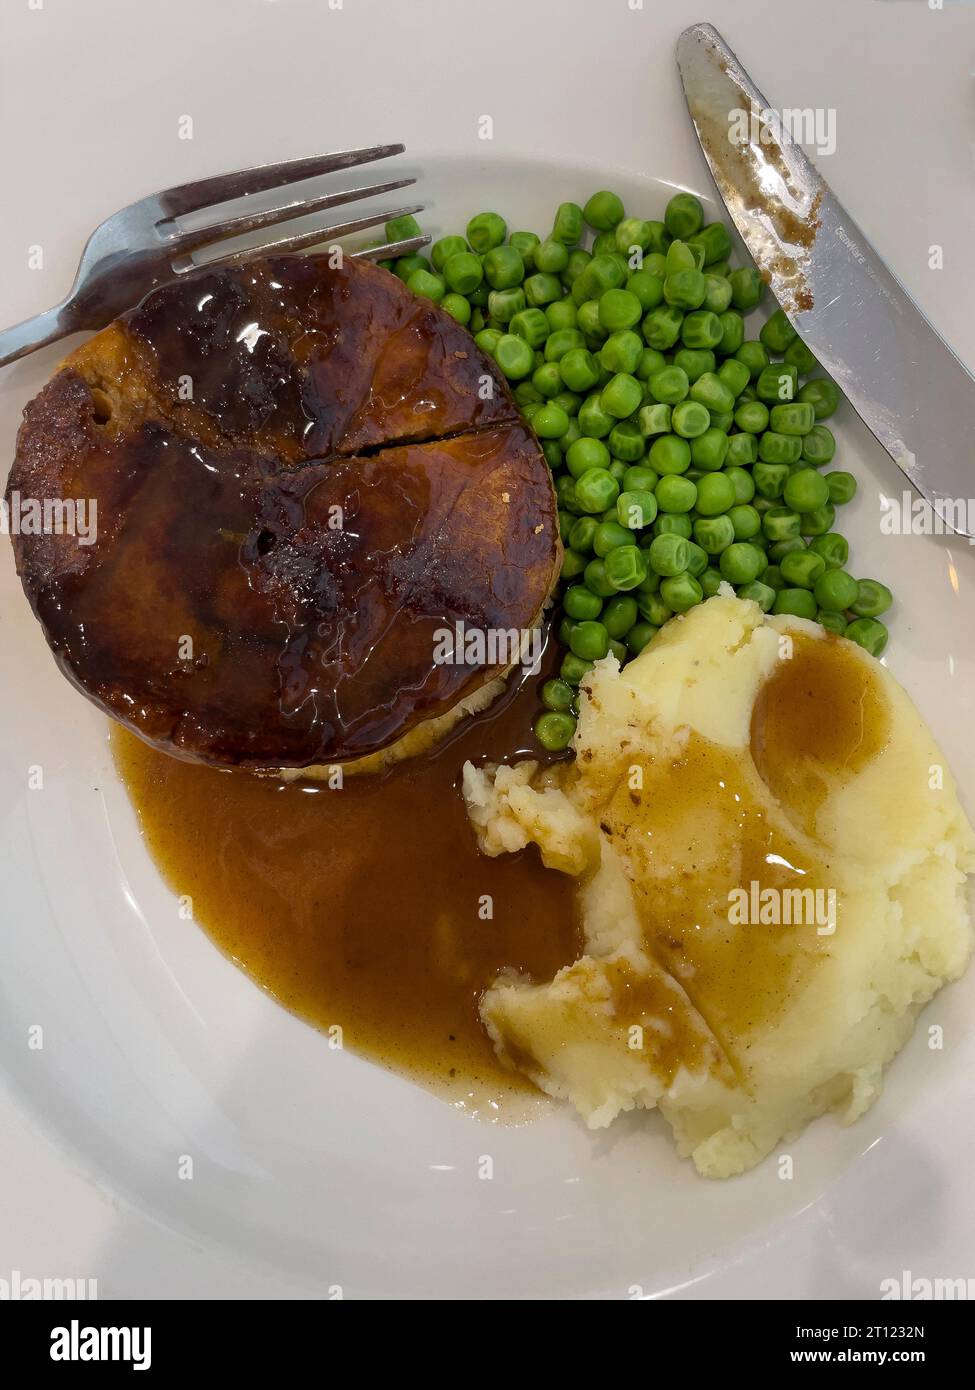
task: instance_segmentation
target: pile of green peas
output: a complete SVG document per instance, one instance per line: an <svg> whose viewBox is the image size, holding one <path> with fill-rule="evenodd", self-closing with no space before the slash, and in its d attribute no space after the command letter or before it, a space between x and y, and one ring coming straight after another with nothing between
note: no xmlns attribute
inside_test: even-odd
<svg viewBox="0 0 975 1390"><path fill-rule="evenodd" d="M881 618L893 601L886 585L848 573L849 544L834 528L836 509L854 497L857 480L845 470L821 471L834 461L835 438L824 422L836 411L841 393L797 335L781 308L772 312L755 338L746 338L745 316L760 306L765 286L753 265L732 269L730 231L720 222L706 223L701 201L685 192L670 198L660 222L627 216L618 195L600 190L584 204L561 203L548 237L515 231L495 212L480 212L467 223L465 236L442 236L426 255L401 256L391 267L414 293L432 299L468 329L505 376L552 469L564 554L556 634L565 651L558 676L543 683L536 737L550 751L566 749L576 729L579 684L595 662L612 652L623 663L643 650L667 621L715 594L723 581L768 612L809 618L880 656L889 637ZM386 224L387 242L418 235L416 219L407 216Z"/></svg>

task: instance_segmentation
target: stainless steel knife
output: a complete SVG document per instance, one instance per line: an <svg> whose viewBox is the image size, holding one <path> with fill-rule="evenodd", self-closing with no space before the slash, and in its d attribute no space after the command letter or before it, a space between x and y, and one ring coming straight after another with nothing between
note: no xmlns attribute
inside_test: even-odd
<svg viewBox="0 0 975 1390"><path fill-rule="evenodd" d="M972 537L975 526L975 379L927 320L829 188L713 25L695 24L683 32L677 44L677 60L689 110L717 188L754 261L799 334L845 394L863 420L949 530Z"/></svg>

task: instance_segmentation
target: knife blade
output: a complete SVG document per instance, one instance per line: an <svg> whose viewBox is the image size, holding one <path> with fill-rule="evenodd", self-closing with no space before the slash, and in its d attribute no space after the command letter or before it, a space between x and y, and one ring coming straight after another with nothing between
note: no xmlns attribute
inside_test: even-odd
<svg viewBox="0 0 975 1390"><path fill-rule="evenodd" d="M714 27L703 23L686 28L677 42L677 61L688 108L717 189L756 265L801 337L947 529L972 538L975 525L975 379L926 318L865 237Z"/></svg>

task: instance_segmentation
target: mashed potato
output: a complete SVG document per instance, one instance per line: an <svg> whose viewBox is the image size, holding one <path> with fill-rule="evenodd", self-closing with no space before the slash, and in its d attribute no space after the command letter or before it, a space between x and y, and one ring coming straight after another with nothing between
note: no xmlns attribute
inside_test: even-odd
<svg viewBox="0 0 975 1390"><path fill-rule="evenodd" d="M857 647L799 619L764 617L756 604L720 595L668 624L641 656L620 671L613 657L597 664L583 692L574 763L545 772L532 763L464 772L464 796L483 851L494 856L536 843L547 866L577 877L586 953L545 984L503 974L484 994L481 1015L500 1055L552 1095L570 1100L591 1127L606 1126L625 1109L658 1107L671 1125L680 1151L707 1177L740 1174L826 1109L855 1120L880 1094L883 1068L910 1035L918 1011L943 983L960 975L972 949L964 876L975 867L975 840L942 757L910 700L881 665Z"/></svg>

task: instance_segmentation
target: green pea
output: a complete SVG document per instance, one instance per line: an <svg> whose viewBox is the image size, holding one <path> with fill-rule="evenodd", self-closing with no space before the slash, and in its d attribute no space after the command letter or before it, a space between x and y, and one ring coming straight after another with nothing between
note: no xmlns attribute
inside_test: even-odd
<svg viewBox="0 0 975 1390"><path fill-rule="evenodd" d="M759 458L765 463L789 465L798 462L801 456L801 441L797 436L781 434L772 430L766 430L760 437L758 443Z"/></svg>
<svg viewBox="0 0 975 1390"><path fill-rule="evenodd" d="M768 543L768 557L770 562L780 566L785 556L796 551L804 551L806 547L804 540L800 537L793 537L788 539Z"/></svg>
<svg viewBox="0 0 975 1390"><path fill-rule="evenodd" d="M421 228L413 215L406 214L385 223L385 237L388 244L422 235Z"/></svg>
<svg viewBox="0 0 975 1390"><path fill-rule="evenodd" d="M769 564L762 576L761 582L777 592L785 587L785 582L777 565L773 564Z"/></svg>
<svg viewBox="0 0 975 1390"><path fill-rule="evenodd" d="M664 352L674 346L680 336L684 316L683 311L672 305L662 305L650 311L644 318L641 327L644 339L649 346Z"/></svg>
<svg viewBox="0 0 975 1390"><path fill-rule="evenodd" d="M565 385L569 390L581 392L587 391L596 384L599 378L599 367L594 356L583 347L573 347L564 352L559 360L560 374Z"/></svg>
<svg viewBox="0 0 975 1390"><path fill-rule="evenodd" d="M703 304L706 296L707 286L704 274L696 269L681 269L667 276L664 283L664 298L667 303L688 310L696 310Z"/></svg>
<svg viewBox="0 0 975 1390"><path fill-rule="evenodd" d="M704 217L703 206L694 195L686 193L678 193L671 198L666 207L664 215L664 226L671 236L684 240L700 231L703 225Z"/></svg>
<svg viewBox="0 0 975 1390"><path fill-rule="evenodd" d="M835 454L835 439L831 432L826 426L817 424L812 429L803 439L802 450L803 458L814 466L818 467L830 462Z"/></svg>
<svg viewBox="0 0 975 1390"><path fill-rule="evenodd" d="M686 472L691 462L691 444L673 433L656 438L650 448L649 457L652 467L660 474L678 474Z"/></svg>
<svg viewBox="0 0 975 1390"><path fill-rule="evenodd" d="M596 558L587 563L584 570L584 581L587 587L594 593L603 598L612 597L616 592L616 588L608 579L605 568L605 560L601 558Z"/></svg>
<svg viewBox="0 0 975 1390"><path fill-rule="evenodd" d="M644 220L637 218L625 218L616 225L614 236L616 248L623 254L629 256L634 249L642 253L649 245L651 233L649 224Z"/></svg>
<svg viewBox="0 0 975 1390"><path fill-rule="evenodd" d="M635 544L627 544L614 547L607 555L604 561L606 579L617 590L628 591L636 588L647 577L647 557Z"/></svg>
<svg viewBox="0 0 975 1390"><path fill-rule="evenodd" d="M802 468L788 477L784 484L783 495L786 506L796 512L802 513L814 511L825 506L830 500L829 487L825 477L812 468Z"/></svg>
<svg viewBox="0 0 975 1390"><path fill-rule="evenodd" d="M444 274L447 260L455 254L469 254L469 248L464 238L457 236L447 236L439 239L433 243L430 249L430 254L434 269L440 274Z"/></svg>
<svg viewBox="0 0 975 1390"><path fill-rule="evenodd" d="M835 522L835 508L828 502L825 506L808 511L801 515L801 531L803 536L822 536L831 530Z"/></svg>
<svg viewBox="0 0 975 1390"><path fill-rule="evenodd" d="M693 532L692 517L687 513L666 513L660 512L655 520L651 528L652 537L660 535L676 535L690 542Z"/></svg>
<svg viewBox="0 0 975 1390"><path fill-rule="evenodd" d="M429 271L431 267L430 261L425 256L416 253L411 255L398 258L394 264L394 272L404 283L408 283L410 276L415 270L422 269Z"/></svg>
<svg viewBox="0 0 975 1390"><path fill-rule="evenodd" d="M722 575L730 583L734 585L751 583L757 579L767 567L767 560L763 551L757 546L749 542L734 541L721 551L719 564Z"/></svg>
<svg viewBox="0 0 975 1390"><path fill-rule="evenodd" d="M783 353L797 335L795 329L782 309L777 309L770 316L760 331L760 340L769 352Z"/></svg>
<svg viewBox="0 0 975 1390"><path fill-rule="evenodd" d="M600 439L582 436L570 446L566 454L566 464L572 477L577 479L586 471L593 468L609 469L610 455L607 447Z"/></svg>
<svg viewBox="0 0 975 1390"><path fill-rule="evenodd" d="M888 632L884 624L869 618L856 618L845 628L845 636L862 647L870 654L875 657L879 657L887 645L888 637Z"/></svg>
<svg viewBox="0 0 975 1390"><path fill-rule="evenodd" d="M511 333L501 335L494 349L495 361L505 377L511 380L528 376L534 367L534 359L531 347L523 338Z"/></svg>
<svg viewBox="0 0 975 1390"><path fill-rule="evenodd" d="M755 485L751 473L746 469L729 463L723 470L732 482L734 488L736 505L751 503L755 495ZM731 457L731 445L734 441L734 437L729 442L729 450L728 457Z"/></svg>
<svg viewBox="0 0 975 1390"><path fill-rule="evenodd" d="M747 541L760 534L762 527L762 518L755 508L746 503L732 506L728 511L728 515L732 522L736 541ZM711 476L716 477L724 476L719 474Z"/></svg>
<svg viewBox="0 0 975 1390"><path fill-rule="evenodd" d="M623 638L638 619L638 610L636 600L629 596L618 595L607 601L601 619L611 639Z"/></svg>
<svg viewBox="0 0 975 1390"><path fill-rule="evenodd" d="M785 483L789 475L788 465L782 464L774 464L762 462L757 462L752 471L753 480L755 484L756 492L761 496L775 501L782 496Z"/></svg>
<svg viewBox="0 0 975 1390"><path fill-rule="evenodd" d="M643 345L639 335L627 329L612 332L600 349L599 358L601 366L613 373L621 373L634 374L643 352Z"/></svg>
<svg viewBox="0 0 975 1390"><path fill-rule="evenodd" d="M762 402L757 400L738 405L734 415L734 421L740 430L756 435L763 433L768 426L770 415L768 407Z"/></svg>
<svg viewBox="0 0 975 1390"><path fill-rule="evenodd" d="M742 585L736 590L739 598L756 602L763 612L769 613L774 605L776 590L764 583L757 581L753 581Z"/></svg>
<svg viewBox="0 0 975 1390"><path fill-rule="evenodd" d="M817 611L816 619L826 630L839 635L844 635L847 625L845 614L837 611L825 610L821 608Z"/></svg>
<svg viewBox="0 0 975 1390"><path fill-rule="evenodd" d="M599 300L599 322L609 332L630 328L641 321L643 310L639 297L627 289L621 288L611 288L604 291Z"/></svg>
<svg viewBox="0 0 975 1390"><path fill-rule="evenodd" d="M579 427L583 434L596 438L603 438L610 434L617 422L616 417L605 412L602 408L599 394L588 396L580 407L578 415Z"/></svg>
<svg viewBox="0 0 975 1390"><path fill-rule="evenodd" d="M716 373L703 373L690 388L690 397L706 407L712 413L729 412L734 410L735 398L732 392Z"/></svg>
<svg viewBox="0 0 975 1390"><path fill-rule="evenodd" d="M663 279L645 266L633 271L626 280L626 289L638 299L644 312L654 309L661 304L663 297Z"/></svg>
<svg viewBox="0 0 975 1390"><path fill-rule="evenodd" d="M649 378L647 385L649 391L657 402L672 405L684 400L688 393L690 384L686 375L681 368L675 365L665 366Z"/></svg>
<svg viewBox="0 0 975 1390"><path fill-rule="evenodd" d="M703 600L703 590L698 581L689 573L685 572L679 575L663 579L660 591L662 599L676 612L683 613Z"/></svg>
<svg viewBox="0 0 975 1390"><path fill-rule="evenodd" d="M594 550L597 556L604 558L613 549L619 545L632 543L633 538L631 531L616 520L615 509L611 514L614 519L602 521L598 526L594 538Z"/></svg>
<svg viewBox="0 0 975 1390"><path fill-rule="evenodd" d="M571 713L560 711L547 711L538 717L534 725L535 736L543 748L551 752L559 752L567 748L573 737L576 729L576 719Z"/></svg>
<svg viewBox="0 0 975 1390"><path fill-rule="evenodd" d="M587 564L587 556L571 549L565 549L560 576L562 581L567 582L583 574Z"/></svg>
<svg viewBox="0 0 975 1390"><path fill-rule="evenodd" d="M713 349L722 342L724 330L718 315L706 309L695 309L685 315L681 327L681 339L684 345L691 348Z"/></svg>
<svg viewBox="0 0 975 1390"><path fill-rule="evenodd" d="M635 655L639 655L646 647L660 628L646 622L635 623L626 635L626 644L629 650Z"/></svg>
<svg viewBox="0 0 975 1390"><path fill-rule="evenodd" d="M561 284L557 276L551 273L537 272L527 278L524 283L524 290L527 303L532 306L543 307L560 300L562 296L562 289Z"/></svg>
<svg viewBox="0 0 975 1390"><path fill-rule="evenodd" d="M822 557L826 564L827 569L836 569L845 567L849 557L849 545L846 539L837 533L832 532L814 537L809 543L809 548Z"/></svg>
<svg viewBox="0 0 975 1390"><path fill-rule="evenodd" d="M728 278L732 289L732 302L735 308L743 312L748 312L759 305L764 289L764 283L758 270L752 266L732 270Z"/></svg>
<svg viewBox="0 0 975 1390"><path fill-rule="evenodd" d="M725 582L719 570L709 565L698 577L705 599L716 595L721 584Z"/></svg>
<svg viewBox="0 0 975 1390"><path fill-rule="evenodd" d="M572 548L582 553L590 552L593 548L595 533L599 523L591 516L581 516L574 520L569 535L569 543ZM586 616L588 617L599 616L593 613L577 613L568 608L569 616L578 617Z"/></svg>
<svg viewBox="0 0 975 1390"><path fill-rule="evenodd" d="M858 583L858 593L855 601L849 604L849 608L858 618L873 619L878 617L889 609L893 600L890 589L878 581L870 579L861 579Z"/></svg>
<svg viewBox="0 0 975 1390"><path fill-rule="evenodd" d="M581 240L583 232L583 212L580 206L571 202L566 202L559 205L555 217L551 236L551 240L569 247L574 246Z"/></svg>
<svg viewBox="0 0 975 1390"><path fill-rule="evenodd" d="M734 527L733 523L727 513L710 518L698 518L693 524L693 535L696 542L710 555L720 555L735 542Z"/></svg>
<svg viewBox="0 0 975 1390"><path fill-rule="evenodd" d="M422 269L418 269L411 274L407 282L407 286L413 294L431 299L435 302L442 300L446 292L446 285L442 277Z"/></svg>
<svg viewBox="0 0 975 1390"><path fill-rule="evenodd" d="M807 382L798 390L798 398L801 402L813 404L816 420L820 421L830 417L838 407L841 393L833 380L828 377L819 377Z"/></svg>
<svg viewBox="0 0 975 1390"><path fill-rule="evenodd" d="M794 550L782 557L780 564L782 575L788 585L798 588L814 589L816 582L825 572L825 561L818 555L804 547ZM822 605L817 602L817 607Z"/></svg>
<svg viewBox="0 0 975 1390"><path fill-rule="evenodd" d="M568 616L577 621L591 621L599 617L603 606L602 600L583 584L574 584L567 589L563 596L563 608ZM585 517L586 521L592 520Z"/></svg>
<svg viewBox="0 0 975 1390"><path fill-rule="evenodd" d="M563 298L546 306L544 311L553 334L560 331L577 329L577 309L571 299Z"/></svg>
<svg viewBox="0 0 975 1390"><path fill-rule="evenodd" d="M593 668L593 663L577 657L570 650L563 659L560 669L561 678L567 683L573 686L578 686L582 680Z"/></svg>
<svg viewBox="0 0 975 1390"><path fill-rule="evenodd" d="M729 436L714 423L715 418L712 413L710 427L700 435L690 441L690 450L694 465L704 471L715 472L723 467L730 447Z"/></svg>
<svg viewBox="0 0 975 1390"><path fill-rule="evenodd" d="M467 295L481 284L484 273L480 259L473 253L465 249L456 251L447 258L442 267L442 275L451 290L459 294ZM458 238L446 238L445 240L461 240Z"/></svg>
<svg viewBox="0 0 975 1390"><path fill-rule="evenodd" d="M671 534L663 534L654 538L647 552L649 563L652 569L663 577L671 577L682 573L686 570L689 557L688 542L683 537Z"/></svg>
<svg viewBox="0 0 975 1390"><path fill-rule="evenodd" d="M476 253L483 255L504 243L507 233L507 227L504 219L494 212L485 212L477 215L468 222L466 230L467 241Z"/></svg>
<svg viewBox="0 0 975 1390"><path fill-rule="evenodd" d="M645 492L652 493L660 477L655 470L644 464L639 464L627 468L624 477L623 492Z"/></svg>
<svg viewBox="0 0 975 1390"><path fill-rule="evenodd" d="M706 266L720 265L726 261L732 249L731 237L725 223L713 222L705 225L697 232L689 236L688 241L693 246L702 248Z"/></svg>
<svg viewBox="0 0 975 1390"><path fill-rule="evenodd" d="M684 372L690 384L694 382L705 373L714 373L716 368L716 362L715 353L709 349L694 349L682 347L674 353L673 364Z"/></svg>
<svg viewBox="0 0 975 1390"><path fill-rule="evenodd" d="M735 493L733 484L723 472L714 472L703 475L697 485L697 500L696 504L699 515L703 517L712 517L729 511L735 501Z"/></svg>
<svg viewBox="0 0 975 1390"><path fill-rule="evenodd" d="M575 481L575 489L577 504L584 513L600 513L614 505L619 494L619 484L607 468L591 468L582 473Z"/></svg>
<svg viewBox="0 0 975 1390"><path fill-rule="evenodd" d="M532 348L538 348L544 343L549 335L549 325L545 316L538 308L526 308L512 316L508 326L509 332L525 339Z"/></svg>
<svg viewBox="0 0 975 1390"><path fill-rule="evenodd" d="M825 475L825 480L828 486L829 500L833 505L842 505L853 499L857 489L857 482L855 477L847 471L833 471Z"/></svg>
<svg viewBox="0 0 975 1390"><path fill-rule="evenodd" d="M800 535L800 516L788 506L773 506L762 514L761 523L764 534L769 541L774 542L785 540L798 539Z"/></svg>
<svg viewBox="0 0 975 1390"><path fill-rule="evenodd" d="M442 309L458 322L464 325L468 324L472 311L468 301L463 295L450 293L444 296L440 303Z"/></svg>
<svg viewBox="0 0 975 1390"><path fill-rule="evenodd" d="M523 289L518 287L502 290L490 290L488 304L490 317L500 324L508 324L515 315L526 309L526 301Z"/></svg>
<svg viewBox="0 0 975 1390"><path fill-rule="evenodd" d="M669 405L658 403L643 406L638 415L638 425L643 436L647 437L669 433L672 425L672 411Z"/></svg>
<svg viewBox="0 0 975 1390"><path fill-rule="evenodd" d="M585 204L582 211L586 222L597 231L611 231L623 220L624 212L622 200L614 193L603 190L592 195Z"/></svg>
<svg viewBox="0 0 975 1390"><path fill-rule="evenodd" d="M608 414L617 419L624 419L632 414L638 409L643 398L641 383L634 377L626 373L616 373L604 387L599 398L601 408Z"/></svg>
<svg viewBox="0 0 975 1390"><path fill-rule="evenodd" d="M723 277L709 272L705 277L705 293L703 307L719 316L727 310L731 302L731 288L727 279Z"/></svg>
<svg viewBox="0 0 975 1390"><path fill-rule="evenodd" d="M743 342L734 353L735 360L739 361L748 368L752 382L757 380L761 374L770 364L769 352L760 341L749 340Z"/></svg>
<svg viewBox="0 0 975 1390"><path fill-rule="evenodd" d="M562 391L562 384L557 364L553 362L547 362L534 370L531 379L531 384L534 390L545 400L552 400Z"/></svg>
<svg viewBox="0 0 975 1390"><path fill-rule="evenodd" d="M608 652L609 635L605 627L598 621L584 620L575 625L570 637L570 651L580 659L593 662L606 656Z"/></svg>
<svg viewBox="0 0 975 1390"><path fill-rule="evenodd" d="M814 592L818 608L829 611L844 612L856 601L858 594L858 582L845 571L839 568L824 569L814 583Z"/></svg>
<svg viewBox="0 0 975 1390"><path fill-rule="evenodd" d="M785 360L795 366L800 375L807 375L818 366L817 360L813 354L797 335L786 349L784 355Z"/></svg>
<svg viewBox="0 0 975 1390"><path fill-rule="evenodd" d="M750 378L748 368L732 357L724 361L716 374L718 378L729 390L734 398L738 398L749 385Z"/></svg>
<svg viewBox="0 0 975 1390"><path fill-rule="evenodd" d="M770 421L772 430L787 435L803 436L809 433L815 422L815 411L809 402L796 401L773 406L770 412Z"/></svg>
<svg viewBox="0 0 975 1390"><path fill-rule="evenodd" d="M725 357L732 356L740 349L744 341L744 321L741 314L733 309L727 309L717 315L721 326L722 336L717 348Z"/></svg>
<svg viewBox="0 0 975 1390"><path fill-rule="evenodd" d="M812 593L806 588L786 587L778 590L772 612L778 615L790 615L815 621L817 610L816 601Z"/></svg>
<svg viewBox="0 0 975 1390"><path fill-rule="evenodd" d="M510 244L521 256L526 272L530 271L535 268L535 254L541 240L534 232L517 231L510 234L509 240Z"/></svg>
<svg viewBox="0 0 975 1390"><path fill-rule="evenodd" d="M540 692L543 705L549 710L559 712L569 711L575 699L575 692L564 680L553 678L546 681L543 685Z"/></svg>
<svg viewBox="0 0 975 1390"><path fill-rule="evenodd" d="M532 425L539 438L543 440L553 440L561 438L569 428L569 418L565 411L551 402L547 402L534 416L532 420Z"/></svg>
<svg viewBox="0 0 975 1390"><path fill-rule="evenodd" d="M672 411L672 428L675 433L686 439L694 439L702 435L710 426L710 414L704 406L697 402L683 399ZM676 371L680 368L674 367L666 370Z"/></svg>
<svg viewBox="0 0 975 1390"><path fill-rule="evenodd" d="M746 466L755 463L758 458L758 440L755 434L749 433L739 433L729 437L726 464L730 466L734 465L741 470Z"/></svg>
<svg viewBox="0 0 975 1390"><path fill-rule="evenodd" d="M666 475L661 478L655 490L656 500L661 511L672 513L689 513L698 501L698 488L690 479L677 475Z"/></svg>
<svg viewBox="0 0 975 1390"><path fill-rule="evenodd" d="M621 525L632 530L639 530L652 524L657 514L658 500L652 491L622 491L616 502L618 520Z"/></svg>
<svg viewBox="0 0 975 1390"><path fill-rule="evenodd" d="M791 401L796 397L798 374L792 364L783 363L771 363L762 369L755 381L757 397L770 405Z"/></svg>

